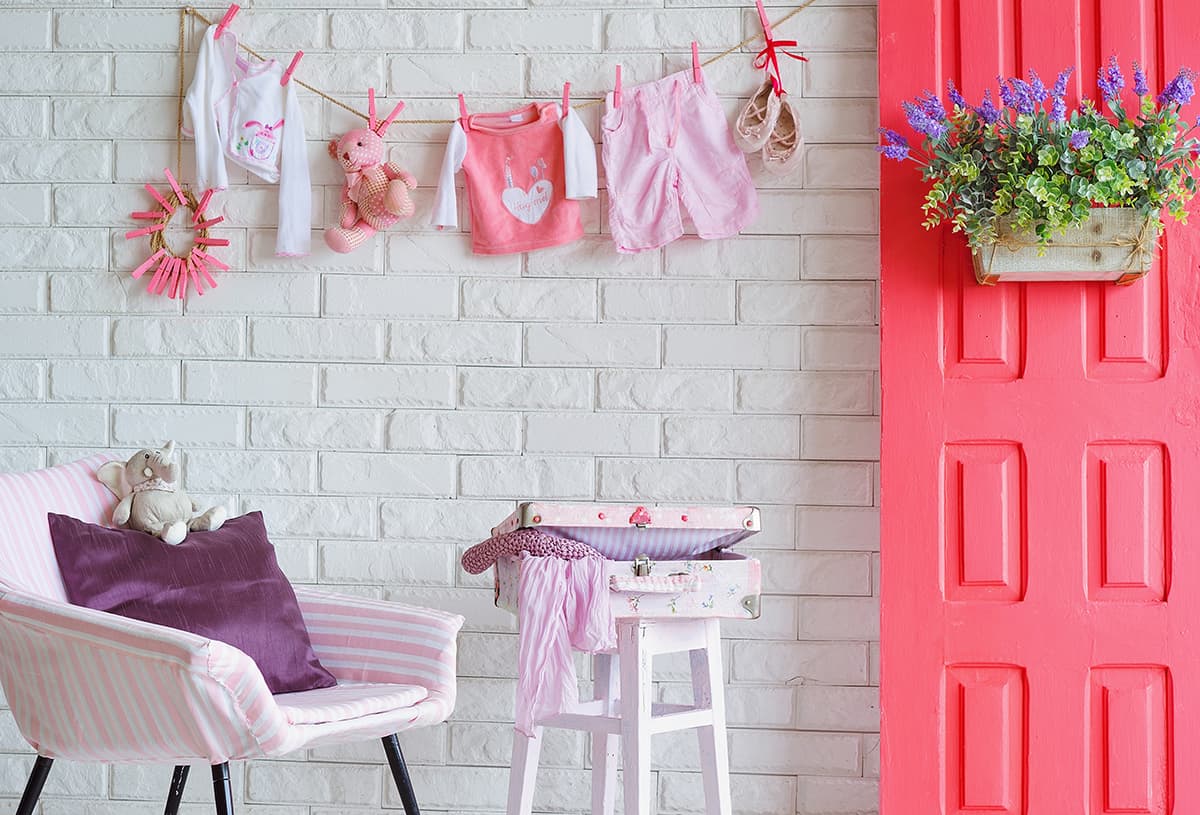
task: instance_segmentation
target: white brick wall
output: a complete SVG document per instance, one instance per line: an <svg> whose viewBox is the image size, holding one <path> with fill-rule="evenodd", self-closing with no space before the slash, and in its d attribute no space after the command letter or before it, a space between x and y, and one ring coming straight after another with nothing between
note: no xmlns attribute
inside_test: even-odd
<svg viewBox="0 0 1200 815"><path fill-rule="evenodd" d="M233 242L219 253L239 270L219 275L220 288L181 304L147 295L127 273L145 254L145 242L126 243L127 213L148 203L140 187L174 164L177 5L160 0L2 0L0 15L0 471L30 468L109 448L115 455L172 436L184 447L187 484L204 498L265 512L290 577L371 596L424 603L465 613L459 704L452 723L402 739L427 813L503 811L514 683L515 622L492 606L488 578L464 575L456 560L521 498L756 503L767 529L745 547L765 563L763 619L724 625L733 791L738 815L862 815L876 810L878 764L877 709L877 208L874 0L820 0L777 32L800 41L812 62L783 62L809 145L802 168L780 180L749 164L761 188L762 215L743 238L719 242L680 241L658 252L618 257L606 232L605 198L583 205L586 238L575 244L521 257L474 257L463 233L438 233L425 225L447 126L397 125L389 135L392 157L418 174L418 215L349 257L324 250L319 230L332 221L341 180L322 143L357 121L303 90L314 179L314 255L300 260L273 258L275 190L233 171L220 234ZM686 66L692 37L712 56L758 26L747 0L248 0L234 25L248 43L283 59L302 47L301 77L364 107L366 85L409 102L408 117L449 118L461 90L474 110L499 109L526 98L556 98L567 79L579 103L606 91L618 59L630 84ZM255 815L334 815L399 811L377 743L325 749L233 769L240 810ZM52 772L40 815L160 813L170 769L65 764ZM549 734L535 809L550 813L586 811L588 751L577 733ZM702 811L695 741L686 735L656 738L656 803L664 815ZM10 716L0 709L0 813L13 811L31 760ZM746 53L709 67L708 76L732 116L756 79ZM684 660L663 658L657 695L670 703L688 698ZM187 815L211 812L211 789L199 772L187 795ZM595 135L599 108L580 109ZM776 19L791 0L767 0Z"/></svg>

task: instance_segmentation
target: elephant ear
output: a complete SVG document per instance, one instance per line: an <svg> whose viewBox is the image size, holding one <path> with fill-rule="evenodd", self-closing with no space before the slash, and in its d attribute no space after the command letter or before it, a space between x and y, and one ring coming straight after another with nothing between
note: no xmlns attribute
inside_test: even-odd
<svg viewBox="0 0 1200 815"><path fill-rule="evenodd" d="M96 474L97 479L107 487L118 499L123 499L131 493L132 489L126 477L124 462L111 461L106 463L99 468Z"/></svg>

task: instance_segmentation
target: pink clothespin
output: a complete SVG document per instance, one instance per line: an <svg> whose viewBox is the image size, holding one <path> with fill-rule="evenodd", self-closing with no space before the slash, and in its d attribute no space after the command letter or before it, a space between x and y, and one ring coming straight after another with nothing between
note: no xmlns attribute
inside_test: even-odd
<svg viewBox="0 0 1200 815"><path fill-rule="evenodd" d="M368 126L370 130L375 131L376 125L376 113L375 90L372 86L368 90L368 105L369 119Z"/></svg>
<svg viewBox="0 0 1200 815"><path fill-rule="evenodd" d="M182 189L168 168L164 168L164 174L176 196L177 199L180 205L184 205L186 203Z"/></svg>
<svg viewBox="0 0 1200 815"><path fill-rule="evenodd" d="M621 105L622 89L622 65L618 62L615 67L615 85L613 95L613 107L618 109Z"/></svg>
<svg viewBox="0 0 1200 815"><path fill-rule="evenodd" d="M131 213L131 218L145 220L159 220L165 213L161 210L151 210L147 211L135 211Z"/></svg>
<svg viewBox="0 0 1200 815"><path fill-rule="evenodd" d="M208 284L210 289L217 287L217 284L209 272L201 254L193 253L194 266L197 268Z"/></svg>
<svg viewBox="0 0 1200 815"><path fill-rule="evenodd" d="M193 259L189 256L187 263L187 270L198 296L203 296L204 292L202 287L197 269L193 263Z"/></svg>
<svg viewBox="0 0 1200 815"><path fill-rule="evenodd" d="M691 44L692 56L693 78L695 83L700 83L703 81L702 77L700 60L699 59L698 42L693 40Z"/></svg>
<svg viewBox="0 0 1200 815"><path fill-rule="evenodd" d="M566 117L570 109L570 81L564 83L561 113L562 118Z"/></svg>
<svg viewBox="0 0 1200 815"><path fill-rule="evenodd" d="M457 95L460 113L460 117L464 120L468 119L468 114L464 95L461 93Z"/></svg>
<svg viewBox="0 0 1200 815"><path fill-rule="evenodd" d="M205 191L197 205L197 210L193 217L193 223L196 224L203 219L205 210L211 199L214 193L214 191L210 188Z"/></svg>
<svg viewBox="0 0 1200 815"><path fill-rule="evenodd" d="M172 259L164 250L163 256L149 284L147 290L151 293L157 293L161 282Z"/></svg>
<svg viewBox="0 0 1200 815"><path fill-rule="evenodd" d="M304 53L302 50L298 50L295 54L282 76L280 82L281 86L286 86L290 80L298 64Z"/></svg>
<svg viewBox="0 0 1200 815"><path fill-rule="evenodd" d="M159 249L148 258L131 273L133 278L138 279L166 254L166 249Z"/></svg>
<svg viewBox="0 0 1200 815"><path fill-rule="evenodd" d="M167 212L173 215L175 211L175 207L154 188L151 184L148 183L144 185L146 190L150 193Z"/></svg>
<svg viewBox="0 0 1200 815"><path fill-rule="evenodd" d="M236 4L231 4L219 23L213 39L219 39L229 24L241 8Z"/></svg>
<svg viewBox="0 0 1200 815"><path fill-rule="evenodd" d="M218 238L213 238L197 237L195 240L195 244L201 246L228 246L230 242L228 239Z"/></svg>
<svg viewBox="0 0 1200 815"><path fill-rule="evenodd" d="M132 239L150 234L156 232L160 232L165 228L165 224L161 223L157 223L146 227L126 232L125 235L126 239Z"/></svg>
<svg viewBox="0 0 1200 815"><path fill-rule="evenodd" d="M757 69L767 71L771 78L772 85L776 95L780 96L784 94L778 60L779 53L796 60L805 62L809 61L806 57L785 50L786 47L794 47L798 44L796 40L775 40L762 0L755 0L760 23L763 31L764 47L756 56L752 65Z"/></svg>
<svg viewBox="0 0 1200 815"><path fill-rule="evenodd" d="M222 215L217 217L196 223L195 228L198 229L208 229L220 223L225 219Z"/></svg>
<svg viewBox="0 0 1200 815"><path fill-rule="evenodd" d="M230 267L218 259L208 254L202 250L197 249L195 255L207 265L212 265L223 271L229 271Z"/></svg>

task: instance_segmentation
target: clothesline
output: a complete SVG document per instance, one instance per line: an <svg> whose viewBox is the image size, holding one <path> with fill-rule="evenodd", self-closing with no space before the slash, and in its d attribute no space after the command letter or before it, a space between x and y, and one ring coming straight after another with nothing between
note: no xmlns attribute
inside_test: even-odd
<svg viewBox="0 0 1200 815"><path fill-rule="evenodd" d="M346 103L297 78L293 77L291 81L326 100L363 119L369 121L370 117L365 113ZM212 25L214 21L210 19L193 7L186 6L181 9L180 30L180 48L181 60L184 49L184 20L189 15L208 25ZM762 36L756 33L703 62L702 66L708 66L740 50ZM394 125L412 124L421 125L454 124L455 119L406 119L396 119ZM778 27L814 3L816 0L802 0L804 1L772 24L772 28ZM262 61L269 59L239 41L238 46L251 55ZM602 100L593 100L573 106L578 109L600 104ZM181 61L180 78L180 102L182 106L182 61ZM182 125L182 108L180 112L180 125Z"/></svg>

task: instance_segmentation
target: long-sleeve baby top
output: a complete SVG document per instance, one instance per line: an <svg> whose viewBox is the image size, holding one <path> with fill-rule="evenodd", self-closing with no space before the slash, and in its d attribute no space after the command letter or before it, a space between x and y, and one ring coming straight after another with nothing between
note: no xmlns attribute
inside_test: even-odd
<svg viewBox="0 0 1200 815"><path fill-rule="evenodd" d="M431 223L442 228L458 226L455 175L463 170L471 220L473 251L478 254L511 254L559 245L578 239L583 233L577 200L597 196L597 168L594 142L577 113L570 109L564 118L557 103L533 103L511 111L465 115L452 126L439 178Z"/></svg>
<svg viewBox="0 0 1200 815"><path fill-rule="evenodd" d="M185 98L184 132L195 139L198 186L222 191L228 187L227 159L267 181L279 184L279 219L275 252L281 256L303 256L309 253L311 229L311 188L302 114L293 83L281 85L283 67L275 60L251 63L238 56L236 36L227 28L217 40L214 25L205 31L197 59L194 78Z"/></svg>

